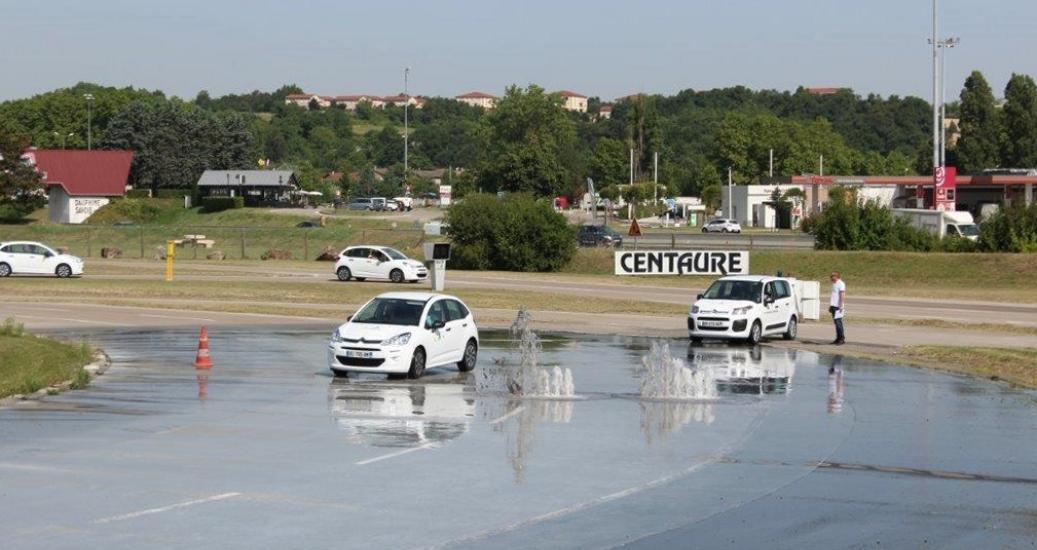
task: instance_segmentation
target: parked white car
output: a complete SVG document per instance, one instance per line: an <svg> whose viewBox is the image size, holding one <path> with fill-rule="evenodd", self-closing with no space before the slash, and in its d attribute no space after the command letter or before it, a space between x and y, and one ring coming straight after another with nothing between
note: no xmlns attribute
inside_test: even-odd
<svg viewBox="0 0 1037 550"><path fill-rule="evenodd" d="M768 336L781 336L788 340L796 339L799 319L793 281L786 278L763 276L729 276L716 280L690 307L687 324L690 338L694 343L707 339L744 340L755 345Z"/></svg>
<svg viewBox="0 0 1037 550"><path fill-rule="evenodd" d="M0 277L7 277L13 274L53 275L62 278L83 275L84 262L81 258L66 254L61 254L47 246L37 242L19 241L0 243Z"/></svg>
<svg viewBox="0 0 1037 550"><path fill-rule="evenodd" d="M335 273L340 281L375 279L389 280L395 283L414 282L427 279L428 271L423 263L409 258L401 252L390 247L376 246L356 246L343 249L335 266Z"/></svg>
<svg viewBox="0 0 1037 550"><path fill-rule="evenodd" d="M724 233L741 233L741 229L740 224L733 220L727 219L715 219L710 221L702 227L702 232L705 233L717 232Z"/></svg>
<svg viewBox="0 0 1037 550"><path fill-rule="evenodd" d="M383 373L393 375L405 374L412 379L420 378L426 369L446 365L456 365L461 372L471 371L476 365L479 346L479 334L473 315L461 300L453 296L424 292L401 292L380 294L366 304L344 324L333 331L327 353L328 366L336 376L345 376L350 372Z"/></svg>

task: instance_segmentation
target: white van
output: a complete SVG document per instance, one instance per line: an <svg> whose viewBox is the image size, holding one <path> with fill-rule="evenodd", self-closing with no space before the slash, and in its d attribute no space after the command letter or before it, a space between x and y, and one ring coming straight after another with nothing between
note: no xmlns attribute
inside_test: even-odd
<svg viewBox="0 0 1037 550"><path fill-rule="evenodd" d="M780 336L787 340L793 340L797 337L799 314L794 281L788 278L765 276L728 276L717 280L690 306L687 323L690 339L694 344L706 339L743 340L755 345L768 336Z"/></svg>

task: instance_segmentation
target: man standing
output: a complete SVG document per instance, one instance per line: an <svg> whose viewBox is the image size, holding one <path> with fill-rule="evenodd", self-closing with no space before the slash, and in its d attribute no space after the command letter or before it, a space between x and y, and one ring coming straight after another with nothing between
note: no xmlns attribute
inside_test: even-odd
<svg viewBox="0 0 1037 550"><path fill-rule="evenodd" d="M845 283L841 280L840 273L834 270L829 277L832 283L829 310L833 319L836 331L836 337L832 344L837 345L841 345L845 343L844 324L843 326L846 287Z"/></svg>

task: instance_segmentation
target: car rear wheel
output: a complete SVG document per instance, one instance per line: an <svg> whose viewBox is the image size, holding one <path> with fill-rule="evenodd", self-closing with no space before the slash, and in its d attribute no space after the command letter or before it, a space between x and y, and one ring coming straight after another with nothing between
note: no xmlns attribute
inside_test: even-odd
<svg viewBox="0 0 1037 550"><path fill-rule="evenodd" d="M393 269L390 274L390 280L394 283L404 283L404 275L401 269Z"/></svg>
<svg viewBox="0 0 1037 550"><path fill-rule="evenodd" d="M457 363L459 371L464 372L472 371L476 367L478 352L478 346L474 339L470 339L468 343L461 361Z"/></svg>
<svg viewBox="0 0 1037 550"><path fill-rule="evenodd" d="M752 326L749 333L747 340L750 345L757 345L761 342L762 338L762 326L760 321L755 321Z"/></svg>
<svg viewBox="0 0 1037 550"><path fill-rule="evenodd" d="M0 263L0 277L7 277L11 275L12 271L10 267L7 263Z"/></svg>
<svg viewBox="0 0 1037 550"><path fill-rule="evenodd" d="M708 232L707 228L703 227L701 230L702 233L706 233Z"/></svg>
<svg viewBox="0 0 1037 550"><path fill-rule="evenodd" d="M416 349L412 358L411 365L407 375L411 379L420 379L425 370L426 358L424 349L420 347Z"/></svg>
<svg viewBox="0 0 1037 550"><path fill-rule="evenodd" d="M792 316L788 322L786 330L782 337L786 340L795 340L798 332L798 325L796 317Z"/></svg>
<svg viewBox="0 0 1037 550"><path fill-rule="evenodd" d="M339 281L349 281L352 277L350 269L344 266L339 268L336 272Z"/></svg>
<svg viewBox="0 0 1037 550"><path fill-rule="evenodd" d="M55 273L57 277L62 278L68 278L72 276L72 271L71 267L66 264L61 264L56 268Z"/></svg>

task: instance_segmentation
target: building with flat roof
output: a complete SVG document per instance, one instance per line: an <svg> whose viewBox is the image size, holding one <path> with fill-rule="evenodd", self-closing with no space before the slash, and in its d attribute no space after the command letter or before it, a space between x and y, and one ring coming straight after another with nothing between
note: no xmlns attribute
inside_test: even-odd
<svg viewBox="0 0 1037 550"><path fill-rule="evenodd" d="M245 205L249 207L270 206L289 206L297 203L298 183L294 172L285 170L206 170L198 180L197 185L200 197L243 197Z"/></svg>

